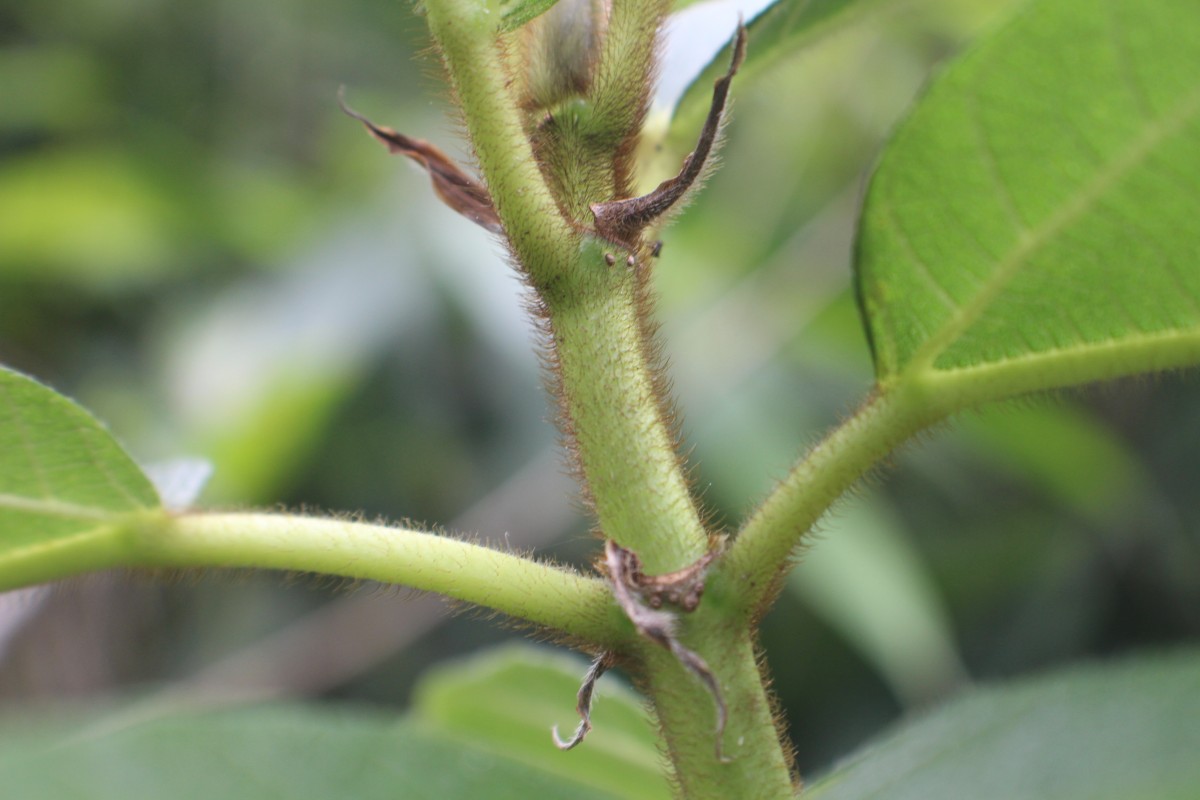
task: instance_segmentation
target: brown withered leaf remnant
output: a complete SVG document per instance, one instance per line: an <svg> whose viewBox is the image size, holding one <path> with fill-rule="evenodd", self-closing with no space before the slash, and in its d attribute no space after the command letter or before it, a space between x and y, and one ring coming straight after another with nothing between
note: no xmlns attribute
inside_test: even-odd
<svg viewBox="0 0 1200 800"><path fill-rule="evenodd" d="M679 202L703 175L710 154L717 141L731 83L745 57L747 34L745 26L740 21L733 45L733 53L729 69L714 85L712 101L709 113L694 150L686 157L679 173L673 178L666 180L647 195L591 205L597 233L610 241L634 248L643 230Z"/></svg>
<svg viewBox="0 0 1200 800"><path fill-rule="evenodd" d="M699 605L705 586L705 579L708 568L717 555L717 550L711 550L694 563L676 572L650 576L643 573L640 560L634 552L626 551L626 570L629 581L639 592L651 607L657 609L666 604L676 606L686 612L694 611Z"/></svg>
<svg viewBox="0 0 1200 800"><path fill-rule="evenodd" d="M606 541L605 563L615 598L640 635L669 651L681 665L701 682L713 700L716 718L715 733L715 751L718 761L729 763L723 753L723 736L727 721L727 709L717 678L702 657L682 644L677 637L677 619L674 614L643 603L641 594L649 588L652 592L650 602L654 603L655 589L662 588L648 582L641 573L640 558L611 539ZM694 566L668 576L687 586L701 580L712 558L707 554ZM699 591L687 592L694 595L695 603L699 603Z"/></svg>
<svg viewBox="0 0 1200 800"><path fill-rule="evenodd" d="M552 730L553 740L558 748L565 751L573 748L582 742L592 727L590 719L595 687L599 679L613 665L612 653L603 652L594 659L585 675L577 696L577 711L580 716L581 720L571 738L567 740L561 739L556 725Z"/></svg>
<svg viewBox="0 0 1200 800"><path fill-rule="evenodd" d="M643 572L641 562L635 553L620 546L610 540L607 544L606 565L614 584L614 595L642 635L671 650L686 668L702 680L713 696L717 708L718 728L717 755L721 758L720 735L724 727L725 708L715 678L701 657L680 645L674 637L674 618L664 612L657 612L666 604L676 606L686 612L694 611L698 606L704 590L704 582L708 568L717 555L717 550L712 550L684 569L663 575L649 576ZM585 675L577 696L577 710L581 720L570 739L561 739L556 725L552 732L555 745L562 750L570 750L580 744L591 730L591 709L596 683L614 663L613 653L603 652L594 659ZM634 589L654 611L647 609L629 592Z"/></svg>
<svg viewBox="0 0 1200 800"><path fill-rule="evenodd" d="M664 601L678 605L685 611L694 610L699 602L705 574L716 554L709 553L687 568L664 576L647 576L642 573L640 560L635 553L622 547L612 540L606 540L604 566L611 582L615 599L641 636L668 650L686 670L700 680L713 700L716 714L715 751L718 760L726 764L730 760L723 755L722 741L727 719L727 709L717 679L703 658L680 643L676 631L677 617L672 613L661 609ZM615 663L614 654L602 651L594 660L585 675L577 697L577 711L582 719L570 739L562 740L556 726L552 732L555 745L562 750L570 750L582 742L591 729L591 708L597 681Z"/></svg>
<svg viewBox="0 0 1200 800"><path fill-rule="evenodd" d="M427 141L406 136L390 128L376 125L362 115L349 108L344 101L344 90L339 90L338 101L342 111L365 126L369 133L388 148L389 152L402 154L417 163L428 172L435 192L446 205L493 233L502 233L503 228L488 191L479 181L466 174L442 151Z"/></svg>

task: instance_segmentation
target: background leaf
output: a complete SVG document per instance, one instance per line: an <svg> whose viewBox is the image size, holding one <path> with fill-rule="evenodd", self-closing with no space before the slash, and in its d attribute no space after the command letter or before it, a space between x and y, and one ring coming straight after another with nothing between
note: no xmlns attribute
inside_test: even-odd
<svg viewBox="0 0 1200 800"><path fill-rule="evenodd" d="M53 151L11 163L0 164L0 272L45 280L47 276L99 284L124 281L137 282L160 272L169 252L177 243L183 226L145 166L123 158L119 152L81 149Z"/></svg>
<svg viewBox="0 0 1200 800"><path fill-rule="evenodd" d="M1080 0L1043 0L946 71L896 134L871 184L859 239L859 288L881 382L888 383L907 370L938 381L956 406L992 397L1192 363L1200 360L1200 229L1192 223L1199 209L1192 188L1200 178L1200 5L1112 2L1100 8Z"/></svg>
<svg viewBox="0 0 1200 800"><path fill-rule="evenodd" d="M724 7L723 17L717 17L704 9L695 9L687 13L698 16L702 13L725 22L723 41L729 43L740 12L746 17L749 38L746 59L739 73L738 82L744 82L756 73L801 50L842 27L856 21L863 14L881 5L883 0L781 0L773 2L710 4ZM727 43L678 95L672 123L672 135L685 139L684 146L689 147L706 115L710 104L713 84L728 68L730 52ZM678 13L672 21L672 26L679 27L684 16Z"/></svg>
<svg viewBox="0 0 1200 800"><path fill-rule="evenodd" d="M830 515L821 525L821 539L808 549L788 578L788 589L806 602L813 612L850 641L878 669L894 693L907 707L926 703L964 680L965 674L943 602L921 558L890 509L878 498L862 499Z"/></svg>
<svg viewBox="0 0 1200 800"><path fill-rule="evenodd" d="M1153 483L1136 456L1124 443L1083 408L1064 403L1056 404L1045 403L1021 408L990 407L962 420L957 427L964 444L997 469L1021 476L1077 514L1099 526L1117 524L1126 514L1138 495L1153 492Z"/></svg>
<svg viewBox="0 0 1200 800"><path fill-rule="evenodd" d="M418 716L449 735L474 746L625 798L666 798L672 795L662 771L654 727L636 695L621 686L612 674L599 681L592 718L593 728L584 742L569 752L559 752L551 741L551 728L556 725L564 738L576 727L575 698L587 664L581 659L519 645L488 653L457 666L440 668L428 674L416 688L414 710Z"/></svg>
<svg viewBox="0 0 1200 800"><path fill-rule="evenodd" d="M143 798L242 798L287 797L295 800L351 797L362 800L402 797L423 800L446 798L603 798L608 796L575 782L540 773L505 758L456 742L410 721L398 723L386 715L293 706L252 708L210 713L192 713L140 721L118 715L65 720L11 720L0 729L0 780L7 796L38 800L80 796L95 800Z"/></svg>
<svg viewBox="0 0 1200 800"><path fill-rule="evenodd" d="M885 738L816 783L807 795L815 800L922 798L926 800L950 800L968 795L975 800L1097 800L1101 798L1151 798L1166 800L1192 798L1200 781L1200 762L1195 758L1196 742L1200 740L1200 654L1190 651L1112 665L1080 668L1033 680L976 691Z"/></svg>
<svg viewBox="0 0 1200 800"><path fill-rule="evenodd" d="M95 546L104 546L86 534L98 531L103 540L103 527L129 513L156 507L160 503L152 484L109 433L83 409L33 380L0 367L0 585L22 585L66 571L67 561L79 555L90 560ZM107 566L102 560L95 567Z"/></svg>

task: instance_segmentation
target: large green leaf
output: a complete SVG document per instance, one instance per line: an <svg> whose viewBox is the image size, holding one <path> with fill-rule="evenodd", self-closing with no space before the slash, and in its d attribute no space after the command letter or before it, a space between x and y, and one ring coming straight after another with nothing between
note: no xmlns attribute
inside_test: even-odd
<svg viewBox="0 0 1200 800"><path fill-rule="evenodd" d="M1096 800L1138 798L1181 800L1195 798L1200 784L1200 759L1195 758L1200 738L1200 654L1195 651L1102 667L1079 668L1045 678L979 690L902 729L864 751L818 782L806 796L812 800L905 800L909 798L929 800Z"/></svg>
<svg viewBox="0 0 1200 800"><path fill-rule="evenodd" d="M76 404L25 376L0 367L0 588L31 583L85 568L100 568L113 562L110 524L130 514L159 506L159 499L150 481L101 424Z"/></svg>
<svg viewBox="0 0 1200 800"><path fill-rule="evenodd" d="M654 727L637 697L610 677L600 679L592 717L593 729L583 743L568 752L557 751L550 736L555 724L565 738L576 726L575 699L586 664L579 660L541 649L517 646L487 653L455 667L437 669L424 678L415 691L414 710L419 719L466 743L623 798L665 799L671 795L657 747Z"/></svg>
<svg viewBox="0 0 1200 800"><path fill-rule="evenodd" d="M1200 170L1200 4L1040 0L951 67L934 85L896 134L872 181L861 226L858 257L859 290L880 381L886 386L905 376L933 390L950 408L1015 393L1200 362L1200 202L1195 191Z"/></svg>
<svg viewBox="0 0 1200 800"><path fill-rule="evenodd" d="M136 800L156 798L245 800L268 798L327 800L332 798L438 800L449 798L550 798L598 800L609 796L579 783L532 770L516 762L463 744L410 721L399 724L385 715L299 707L267 707L139 720L121 715L53 722L24 719L0 726L0 783L5 797L39 800L83 798L90 800Z"/></svg>

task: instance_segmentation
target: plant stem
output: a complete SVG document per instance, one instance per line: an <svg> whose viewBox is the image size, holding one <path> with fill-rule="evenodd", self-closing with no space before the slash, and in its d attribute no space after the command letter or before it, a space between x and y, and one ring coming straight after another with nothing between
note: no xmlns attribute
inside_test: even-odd
<svg viewBox="0 0 1200 800"><path fill-rule="evenodd" d="M687 619L687 638L694 643L718 679L728 711L728 722L720 745L725 761L718 760L713 700L695 677L683 669L671 654L658 647L645 652L646 679L644 689L653 702L675 772L674 777L684 798L695 799L793 798L795 791L787 752L783 749L749 632L741 622L723 623L718 615L699 615Z"/></svg>
<svg viewBox="0 0 1200 800"><path fill-rule="evenodd" d="M623 262L611 267L604 258L615 248L589 236L562 288L546 298L559 369L562 399L595 510L605 536L637 553L647 574L661 574L678 570L696 561L707 551L708 540L676 453L674 437L659 398L650 364L652 357L640 319L641 290L635 271Z"/></svg>
<svg viewBox="0 0 1200 800"><path fill-rule="evenodd" d="M710 577L709 588L713 601L737 603L752 617L761 614L777 592L780 580L790 567L793 555L807 533L835 500L907 438L941 418L945 412L914 384L898 385L886 391L878 391L858 411L806 454L745 522L721 564L719 572Z"/></svg>
<svg viewBox="0 0 1200 800"><path fill-rule="evenodd" d="M608 588L603 581L446 536L346 520L259 513L197 513L173 517L162 515L140 518L134 533L134 562L145 567L247 567L318 573L392 583L441 594L491 609L607 647L615 647L630 637L630 627L612 601Z"/></svg>
<svg viewBox="0 0 1200 800"><path fill-rule="evenodd" d="M647 249L640 242L617 245L586 232L593 220L564 219L564 213L584 208L604 188L591 179L565 180L574 170L603 176L605 170L577 164L576 153L598 161L605 151L613 166L613 190L624 195L629 158L640 128L658 28L670 4L665 0L615 0L591 95L584 134L574 140L571 125L557 130L564 138L542 142L540 153L562 143L566 159L551 176L561 196L556 204L521 127L517 105L506 89L504 66L495 45L495 24L474 0L427 0L427 14L460 100L485 179L515 256L537 293L553 352L550 359L566 430L604 535L637 555L645 575L674 573L706 555L710 542L680 462L653 343L648 284ZM793 791L788 759L781 745L752 644L752 631L740 609L714 602L679 620L680 634L709 666L730 714L722 741L730 760L719 759L713 696L658 640L627 640L612 649L637 660L644 688L657 709L682 794L697 798L791 797ZM562 596L558 613L572 618L551 623L580 635L584 627L569 606L589 599ZM552 613L541 585L530 587L541 592L538 621ZM589 619L588 624L610 637L614 630ZM505 608L491 596L486 604Z"/></svg>
<svg viewBox="0 0 1200 800"><path fill-rule="evenodd" d="M639 134L651 83L647 78L653 71L659 27L672 4L670 0L612 0L612 9L590 96L596 111L595 120L601 124L588 132L618 148L622 139Z"/></svg>
<svg viewBox="0 0 1200 800"><path fill-rule="evenodd" d="M578 236L563 218L537 166L537 162L523 128L517 101L508 87L506 63L497 45L498 16L486 1L476 0L427 0L426 7L430 29L439 44L452 83L463 110L464 119L486 183L509 240L522 265L535 283L555 280L570 263Z"/></svg>
<svg viewBox="0 0 1200 800"><path fill-rule="evenodd" d="M1168 330L1159 332L1123 336L1120 340L1027 354L1021 357L951 369L927 367L909 369L897 376L896 381L920 382L945 407L959 409L1030 392L1059 388L1116 378L1144 371L1163 371L1188 367L1200 362L1200 331Z"/></svg>
<svg viewBox="0 0 1200 800"><path fill-rule="evenodd" d="M495 44L495 19L475 0L431 0L426 4L430 27L440 46L460 100L480 165L513 250L542 301L552 337L564 421L604 535L637 553L647 574L677 571L700 558L707 551L708 539L675 450L675 439L656 384L649 332L642 321L649 308L641 273L625 264L627 254L565 223L537 166L515 102L506 89L504 64ZM608 42L617 33L646 50L636 59L617 62L609 43L601 57L600 95L612 99L621 91L642 94L658 23L667 6L662 2L648 4L623 0L615 5ZM635 29L629 26L634 18L646 24ZM640 123L640 112L623 124Z"/></svg>

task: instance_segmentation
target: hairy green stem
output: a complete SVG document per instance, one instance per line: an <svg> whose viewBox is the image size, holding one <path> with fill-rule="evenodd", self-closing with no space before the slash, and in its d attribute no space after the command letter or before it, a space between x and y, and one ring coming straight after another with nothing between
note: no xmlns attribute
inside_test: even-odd
<svg viewBox="0 0 1200 800"><path fill-rule="evenodd" d="M592 219L564 220L562 209L583 209L603 187L587 175L603 175L601 155L613 166L613 190L623 194L632 150L640 129L659 25L670 6L667 0L615 0L588 102L570 125L547 118L539 153L563 153L563 164L550 159L539 166L521 126L520 112L505 83L505 62L497 47L494 26L476 0L427 0L427 14L460 100L481 168L515 255L537 293L553 350L551 360L567 435L604 535L637 555L645 575L672 573L693 564L708 552L709 538L680 462L649 320L648 265L637 260L648 256L587 233ZM788 760L778 737L752 645L752 634L739 608L713 602L678 622L683 637L710 666L730 714L723 742L731 761L719 760L713 700L702 681L685 669L660 639L622 642L612 649L637 660L642 683L659 712L677 780L686 797L786 797L792 792ZM598 641L583 632L587 625L607 637L630 630L630 625L608 627L599 614L612 608L582 593L578 597L552 596L542 585L526 585L541 597L498 600L483 585L472 590L488 605L511 613L512 603L538 603L536 616L523 607L517 614ZM543 168L562 197L554 201ZM459 586L453 596L480 602ZM568 179L580 168L584 178Z"/></svg>
<svg viewBox="0 0 1200 800"><path fill-rule="evenodd" d="M792 798L795 792L787 754L782 746L750 634L740 621L728 622L715 615L698 615L686 621L685 637L704 658L719 682L729 718L718 748L714 702L697 678L683 669L671 654L657 647L644 654L647 677L644 688L652 700L675 771L674 777L684 798L723 800L734 798Z"/></svg>
<svg viewBox="0 0 1200 800"><path fill-rule="evenodd" d="M569 227L558 213L521 127L519 112L504 83L504 64L495 44L494 22L476 0L432 0L427 5L430 26L443 51L486 180L514 252L544 304L553 344L567 429L604 534L638 554L647 573L666 573L685 567L706 553L707 537L677 456L673 433L655 383L652 347L641 318L649 309L637 274L626 263L626 253ZM650 50L665 4L636 4L626 0L616 3L608 36L618 33ZM652 55L645 54L603 72L612 55L606 43L601 73L635 83L630 91L641 92ZM629 20L635 17L648 23L649 29L634 31ZM597 88L604 97L615 97L616 86Z"/></svg>
<svg viewBox="0 0 1200 800"><path fill-rule="evenodd" d="M610 648L628 639L629 627L614 604L607 586L601 580L446 536L354 521L260 513L196 513L173 517L162 515L143 518L135 529L133 561L144 567L241 567L310 572L386 582L434 592L491 609Z"/></svg>
<svg viewBox="0 0 1200 800"><path fill-rule="evenodd" d="M656 389L651 364L653 358L639 318L643 301L635 269L626 265L624 255L602 241L589 236L560 291L546 296L566 415L595 510L604 534L638 555L647 574L661 574L681 569L705 555L709 541L675 450L674 437Z"/></svg>
<svg viewBox="0 0 1200 800"><path fill-rule="evenodd" d="M967 368L942 371L920 363L892 378L857 412L809 452L745 522L718 573L710 579L709 591L719 603L728 595L739 599L748 613L759 613L770 599L804 536L834 501L906 439L958 411L991 401L1033 391L1116 377L1129 371L1125 364L1134 362L1162 370L1194 364L1200 348L1200 338L1187 332L1170 331L1115 343L1090 346L1091 358L1083 359L1076 352L1058 351Z"/></svg>
<svg viewBox="0 0 1200 800"><path fill-rule="evenodd" d="M509 88L505 60L499 48L497 30L499 17L485 0L430 0L426 4L429 26L438 42L462 110L479 165L514 252L534 283L555 281L571 261L577 235L563 217L540 172L530 144L524 132L518 102Z"/></svg>
<svg viewBox="0 0 1200 800"><path fill-rule="evenodd" d="M898 376L897 382L920 382L944 406L958 409L1033 391L1061 388L1120 377L1141 371L1162 371L1188 367L1200 362L1200 331L1167 330L1159 332L1123 336L1119 341L1090 343L1084 346L1031 353L1019 357L954 369L911 369Z"/></svg>
<svg viewBox="0 0 1200 800"><path fill-rule="evenodd" d="M649 77L653 70L659 29L672 4L670 0L613 0L606 34L590 94L596 112L594 125L590 133L617 146L625 137L639 133L650 88Z"/></svg>

